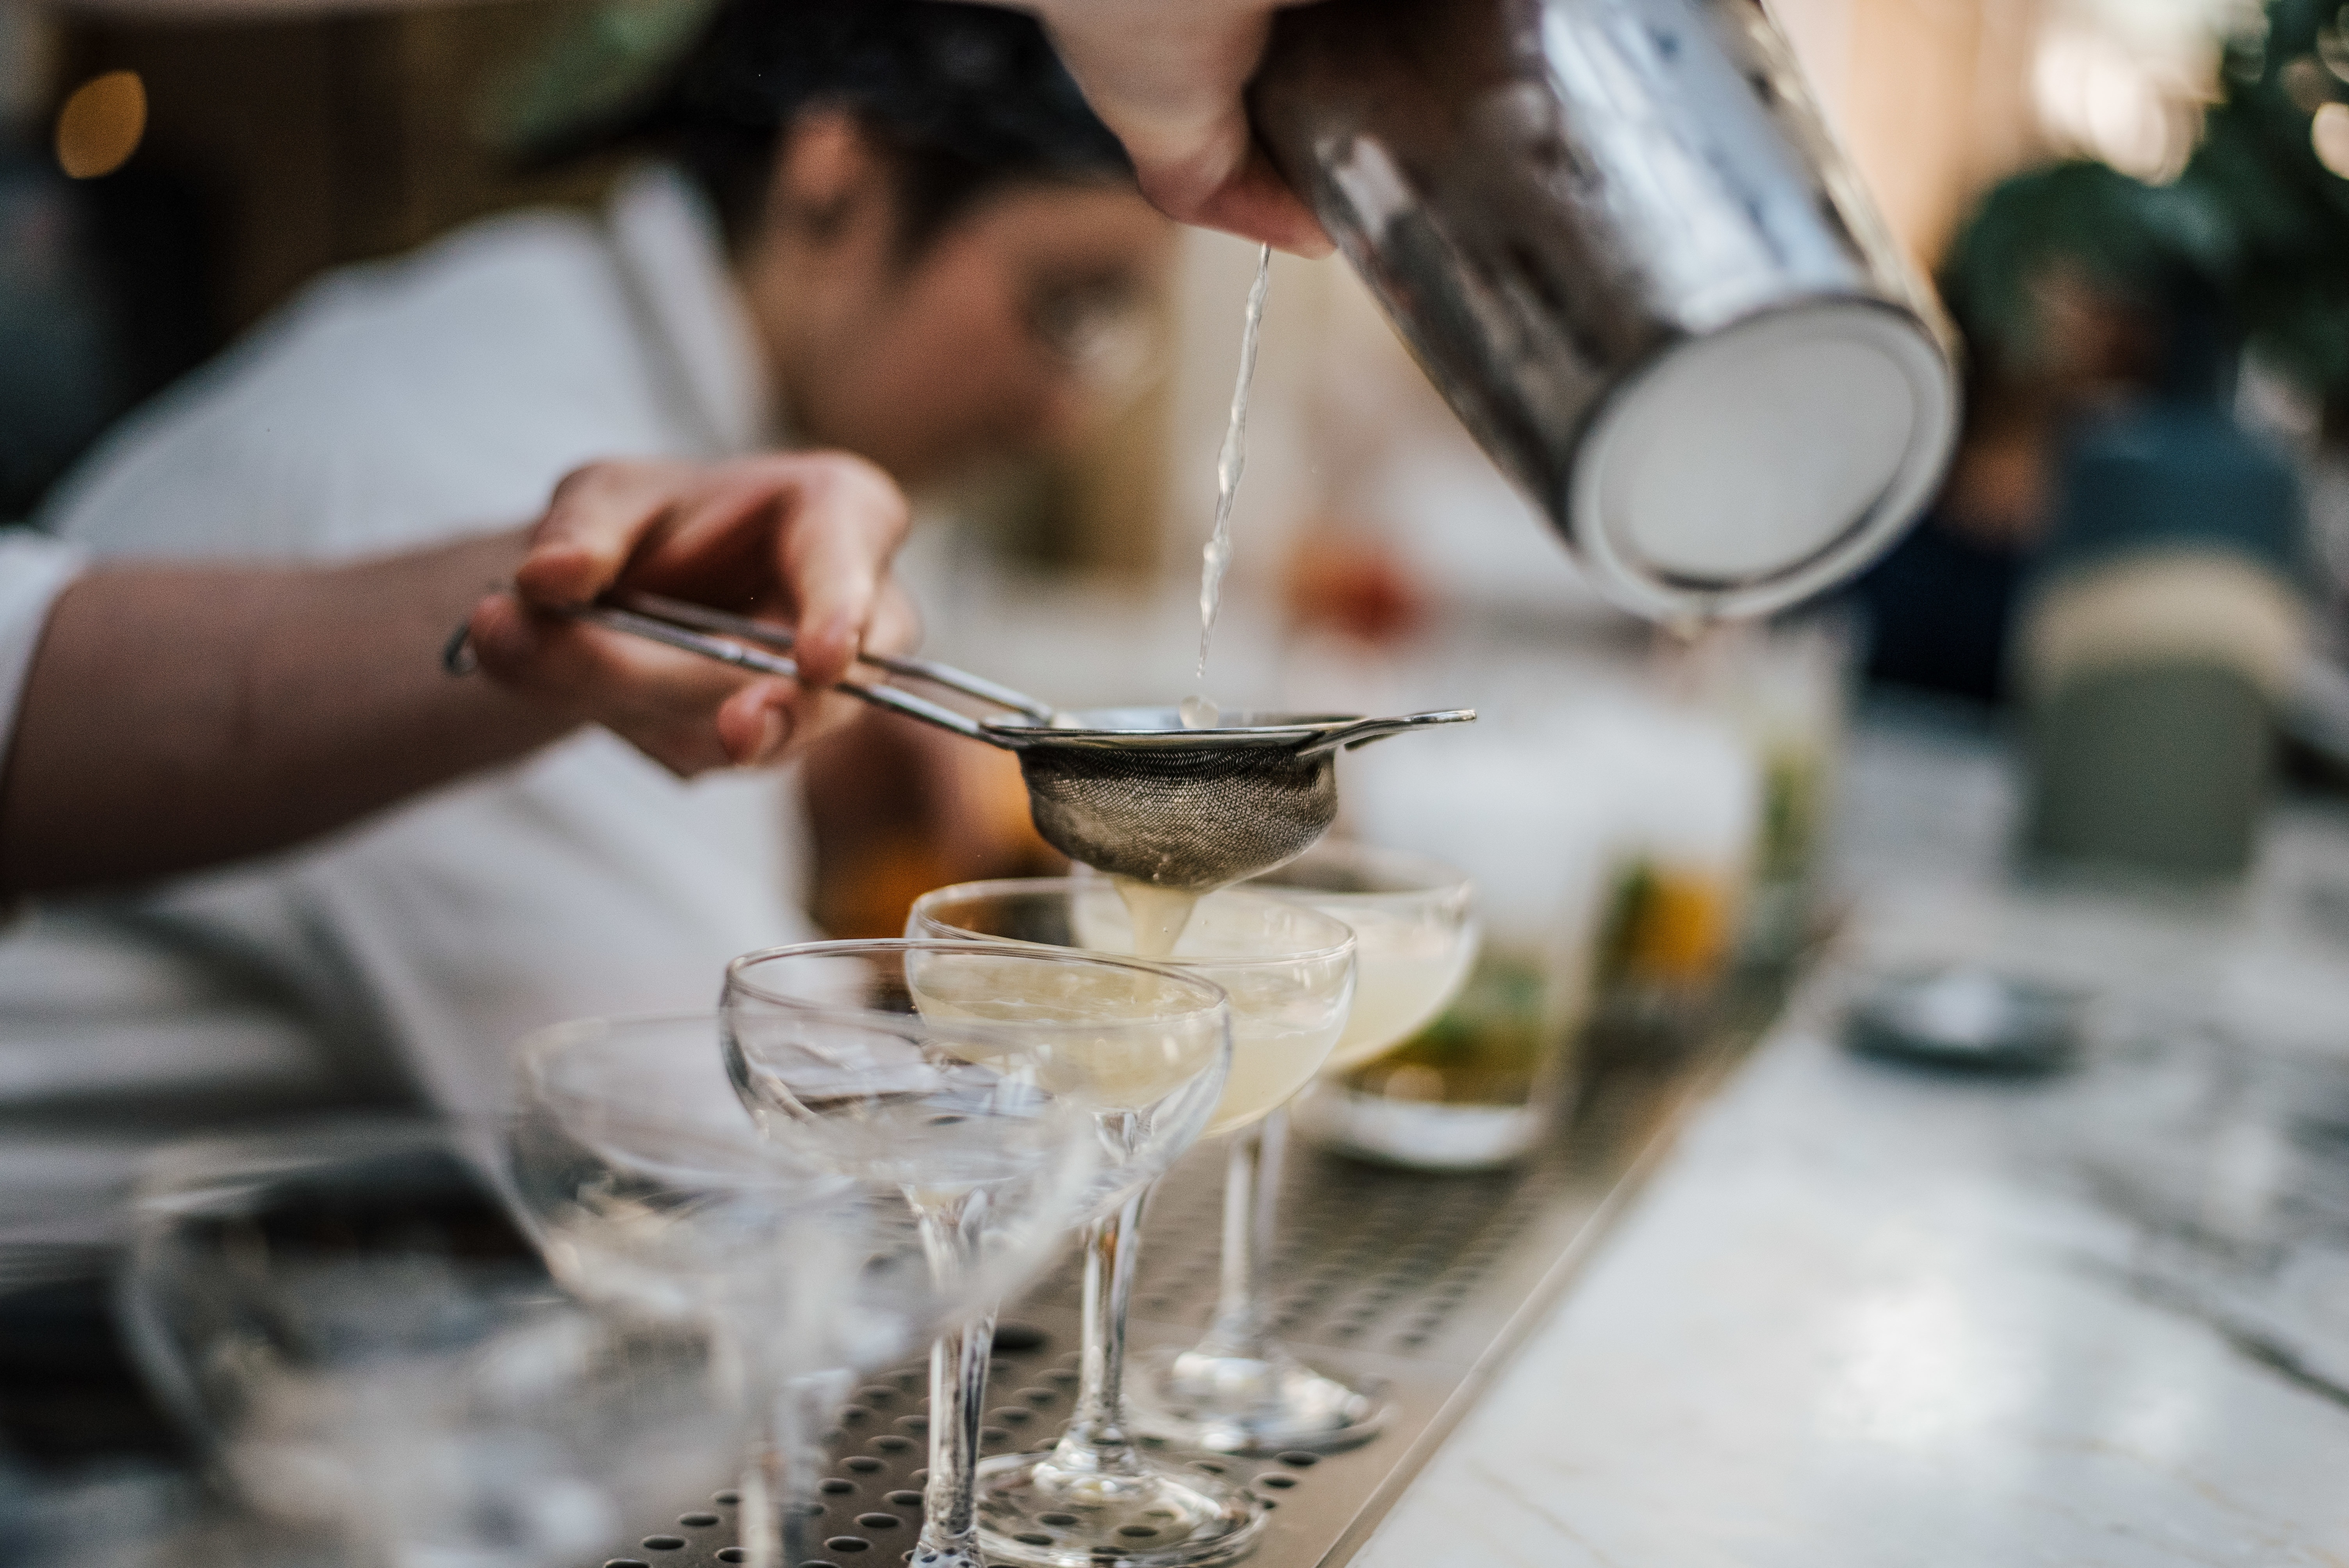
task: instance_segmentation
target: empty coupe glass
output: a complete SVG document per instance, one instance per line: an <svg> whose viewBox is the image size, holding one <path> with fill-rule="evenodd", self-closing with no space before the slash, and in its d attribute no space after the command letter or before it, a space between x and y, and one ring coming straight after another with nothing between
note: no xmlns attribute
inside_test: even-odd
<svg viewBox="0 0 2349 1568"><path fill-rule="evenodd" d="M437 1563L457 1568L555 1568L606 1555L616 1542L727 1482L740 1448L739 1409L714 1381L707 1341L690 1331L616 1326L564 1298L481 1189L446 1130L421 1124L361 1123L176 1147L153 1161L141 1187L122 1305L136 1355L166 1404L184 1419L218 1473L266 1514L340 1536L346 1560L370 1564Z"/></svg>
<svg viewBox="0 0 2349 1568"><path fill-rule="evenodd" d="M556 1274L581 1293L656 1318L704 1323L725 1348L763 1429L742 1484L742 1537L754 1563L798 1563L822 1554L802 1535L820 1510L802 1495L812 1440L851 1375L893 1360L1031 1270L1073 1218L1094 1164L1087 1119L1042 1087L1027 1062L957 1060L949 1072L925 1073L916 1063L866 1063L826 1082L818 1113L762 1127L739 1102L721 1048L720 1019L709 1015L567 1025L526 1040L519 1054L521 1095L506 1139L508 1178ZM966 1193L977 1221L963 1268L942 1273L901 1192L903 1180L936 1180ZM951 1125L954 1136L924 1144L888 1140L898 1163L879 1179L859 1176L837 1154L873 1131L871 1112L885 1097L908 1123ZM854 988L869 965L866 944L821 944L808 960L838 998L824 1026L844 1037L870 1036Z"/></svg>

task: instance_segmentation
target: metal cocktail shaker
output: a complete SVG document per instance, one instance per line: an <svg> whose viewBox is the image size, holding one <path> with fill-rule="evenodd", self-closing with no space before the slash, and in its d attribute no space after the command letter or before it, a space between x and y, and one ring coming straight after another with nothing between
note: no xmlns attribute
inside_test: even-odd
<svg viewBox="0 0 2349 1568"><path fill-rule="evenodd" d="M1887 547L1930 499L1953 444L1959 404L1947 325L1822 124L1784 38L1758 0L1328 0L1281 13L1251 100L1259 133L1284 175L1306 197L1480 444L1543 506L1603 592L1660 619L1753 614L1785 605L1850 577Z"/></svg>

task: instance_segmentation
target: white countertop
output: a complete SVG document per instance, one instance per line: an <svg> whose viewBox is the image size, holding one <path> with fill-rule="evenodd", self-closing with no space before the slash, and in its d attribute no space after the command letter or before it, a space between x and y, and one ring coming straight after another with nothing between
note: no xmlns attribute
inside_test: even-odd
<svg viewBox="0 0 2349 1568"><path fill-rule="evenodd" d="M1934 727L1876 723L1855 746L1840 874L1854 901L1847 937L1775 1033L1699 1114L1635 1211L1357 1559L1370 1568L1534 1564L1546 1568L1834 1568L1884 1564L2349 1564L2349 817L2304 808L2280 813L2261 872L2240 897L2196 902L2017 886L2002 861L2012 797L1994 746ZM1853 1057L1837 1039L1842 998L1871 972L1966 959L2093 985L2099 999L2087 1065L2052 1080L1964 1078Z"/></svg>

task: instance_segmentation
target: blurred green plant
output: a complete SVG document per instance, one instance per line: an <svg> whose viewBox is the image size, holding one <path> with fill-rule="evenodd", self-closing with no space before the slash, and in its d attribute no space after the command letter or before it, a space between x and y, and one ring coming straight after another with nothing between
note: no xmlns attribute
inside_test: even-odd
<svg viewBox="0 0 2349 1568"><path fill-rule="evenodd" d="M2337 0L2270 0L2261 28L2228 40L2220 80L2222 96L2208 111L2203 136L2176 188L2229 237L2227 264L2215 274L2261 359L2332 406L2349 409L2349 6ZM2339 122L2331 161L2319 153L2317 115L2337 104L2326 120Z"/></svg>
<svg viewBox="0 0 2349 1568"><path fill-rule="evenodd" d="M564 131L615 119L646 101L699 35L715 9L715 0L595 0L585 6L571 7L540 50L519 67L494 79L476 108L476 131L488 145L512 154L525 154L558 142Z"/></svg>
<svg viewBox="0 0 2349 1568"><path fill-rule="evenodd" d="M1977 353L2010 374L2030 374L2047 347L2039 285L2051 268L2073 269L2100 291L2151 304L2165 297L2181 273L2220 280L2236 268L2233 237L2221 214L2178 186L2152 187L2100 162L2073 160L2014 175L1991 190L1958 237L1942 266L1943 294Z"/></svg>
<svg viewBox="0 0 2349 1568"><path fill-rule="evenodd" d="M2219 94L2184 171L2169 185L2147 185L2099 162L2075 160L2031 170L2001 182L1984 200L1953 246L1941 272L1945 296L1978 350L2000 365L2028 373L2044 347L2036 285L2052 264L2070 265L2102 289L2155 304L2190 281L2223 298L2259 358L2330 407L2349 415L2349 6L2341 0L2271 0L2257 26L2224 41Z"/></svg>

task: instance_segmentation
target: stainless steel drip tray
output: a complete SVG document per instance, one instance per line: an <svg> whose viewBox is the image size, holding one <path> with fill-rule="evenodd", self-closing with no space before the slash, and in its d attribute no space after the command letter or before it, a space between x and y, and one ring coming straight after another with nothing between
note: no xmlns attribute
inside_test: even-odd
<svg viewBox="0 0 2349 1568"><path fill-rule="evenodd" d="M1391 1405L1384 1429L1365 1445L1338 1455L1194 1456L1185 1461L1247 1476L1275 1512L1252 1562L1293 1568L1348 1562L1593 1248L1640 1177L1660 1155L1681 1112L1727 1058L1726 1051L1675 1070L1614 1073L1586 1090L1582 1109L1536 1161L1512 1172L1439 1177L1373 1168L1295 1149L1283 1190L1282 1238L1264 1274L1284 1286L1277 1296L1282 1336L1312 1361L1348 1377L1381 1378ZM919 1477L925 1463L926 1367L911 1363L868 1380L843 1409L820 1491L822 1554L803 1563L845 1568L895 1562L908 1554L920 1527ZM1188 1157L1162 1185L1147 1214L1130 1338L1134 1357L1195 1342L1213 1304L1218 1264L1223 1150L1213 1145ZM1073 1253L1021 1303L1007 1310L990 1374L985 1452L1018 1452L1048 1443L1066 1418L1078 1377L1077 1259ZM740 1562L730 1493L681 1501L678 1517L654 1522L605 1568L692 1568Z"/></svg>

